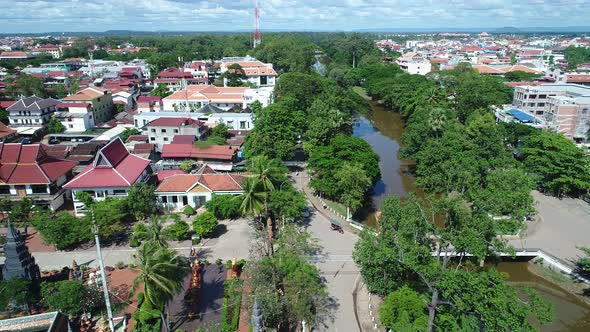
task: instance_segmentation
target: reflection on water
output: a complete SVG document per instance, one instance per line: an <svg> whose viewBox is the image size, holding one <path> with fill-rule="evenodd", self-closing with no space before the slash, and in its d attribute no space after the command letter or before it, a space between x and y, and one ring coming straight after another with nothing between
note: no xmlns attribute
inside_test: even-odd
<svg viewBox="0 0 590 332"><path fill-rule="evenodd" d="M400 114L396 112L388 111L383 107L375 102L371 101L372 111L366 116L358 116L354 123L353 130L353 135L366 141L380 157L379 165L381 172L381 178L376 184L373 190L372 199L372 206L360 212L360 217L364 223L374 227L375 223L374 212L388 195L395 195L404 196L408 193L412 192L422 195L420 189L416 187L414 177L407 172L409 166L413 165L412 161L408 160L400 160L398 156L400 148L400 140L404 127L404 122Z"/></svg>
<svg viewBox="0 0 590 332"><path fill-rule="evenodd" d="M509 277L508 281L514 283L514 287L531 287L537 291L544 299L553 303L555 316L553 323L546 326L539 326L542 332L585 332L590 331L590 306L558 286L536 275L528 270L526 262L504 262L497 265L499 271L508 273Z"/></svg>

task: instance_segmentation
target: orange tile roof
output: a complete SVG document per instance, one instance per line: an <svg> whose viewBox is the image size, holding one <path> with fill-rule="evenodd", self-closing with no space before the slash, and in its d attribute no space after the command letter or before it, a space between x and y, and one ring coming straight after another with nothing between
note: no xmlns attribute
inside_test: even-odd
<svg viewBox="0 0 590 332"><path fill-rule="evenodd" d="M208 173L206 174L177 174L166 177L158 187L157 186L156 192L187 192L199 184L212 191L242 191L241 183L243 182L243 176L232 175L225 173Z"/></svg>
<svg viewBox="0 0 590 332"><path fill-rule="evenodd" d="M498 74L500 75L505 73L502 70L492 67L488 65L473 65L472 68L476 70L481 74Z"/></svg>
<svg viewBox="0 0 590 332"><path fill-rule="evenodd" d="M500 68L501 71L505 73L510 72L517 71L521 71L529 73L538 74L542 73L541 72L532 68L522 65L513 65L515 66L503 67L505 68Z"/></svg>

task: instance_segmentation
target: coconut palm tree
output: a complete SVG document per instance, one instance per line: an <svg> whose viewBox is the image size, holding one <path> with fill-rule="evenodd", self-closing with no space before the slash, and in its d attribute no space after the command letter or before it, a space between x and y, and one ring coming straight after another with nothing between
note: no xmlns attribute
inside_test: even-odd
<svg viewBox="0 0 590 332"><path fill-rule="evenodd" d="M134 257L136 267L133 269L139 272L132 285L130 292L130 296L134 293L139 285L143 283L145 300L155 308L162 311L167 301L170 299L182 289L182 281L189 270L188 266L184 263L174 250L163 247L159 247L151 243L146 243L139 247Z"/></svg>
<svg viewBox="0 0 590 332"><path fill-rule="evenodd" d="M267 194L260 190L259 180L255 177L248 177L242 185L243 193L236 198L241 202L240 206L241 214L255 217L260 218L264 210L264 206Z"/></svg>
<svg viewBox="0 0 590 332"><path fill-rule="evenodd" d="M275 159L270 159L265 156L257 156L252 159L251 164L251 171L256 175L256 179L262 187L264 192L268 193L275 190L275 184L283 180L285 172L281 166L279 161Z"/></svg>
<svg viewBox="0 0 590 332"><path fill-rule="evenodd" d="M154 215L150 217L149 222L144 231L142 231L137 234L141 239L145 239L146 242L151 244L158 248L164 248L169 247L164 232L164 227L161 219L157 216Z"/></svg>
<svg viewBox="0 0 590 332"><path fill-rule="evenodd" d="M432 110L431 110L429 114L428 121L429 126L430 126L432 131L438 136L440 132L441 132L445 124L447 119L446 118L445 110L440 108L436 108Z"/></svg>

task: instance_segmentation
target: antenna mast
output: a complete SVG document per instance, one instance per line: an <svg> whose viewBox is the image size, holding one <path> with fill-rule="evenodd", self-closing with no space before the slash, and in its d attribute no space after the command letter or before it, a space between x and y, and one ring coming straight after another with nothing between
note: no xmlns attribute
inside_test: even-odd
<svg viewBox="0 0 590 332"><path fill-rule="evenodd" d="M260 45L261 41L261 35L259 23L260 19L258 4L258 0L254 0L255 4L254 25L253 45L253 49Z"/></svg>

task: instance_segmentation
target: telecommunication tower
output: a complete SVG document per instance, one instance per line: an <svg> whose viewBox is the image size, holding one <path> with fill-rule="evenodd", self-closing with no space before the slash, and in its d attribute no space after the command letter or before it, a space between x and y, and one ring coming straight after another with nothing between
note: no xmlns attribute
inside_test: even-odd
<svg viewBox="0 0 590 332"><path fill-rule="evenodd" d="M253 46L253 49L260 45L261 41L261 35L259 23L260 19L258 4L258 0L255 0L255 4L254 23Z"/></svg>

